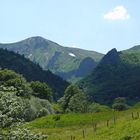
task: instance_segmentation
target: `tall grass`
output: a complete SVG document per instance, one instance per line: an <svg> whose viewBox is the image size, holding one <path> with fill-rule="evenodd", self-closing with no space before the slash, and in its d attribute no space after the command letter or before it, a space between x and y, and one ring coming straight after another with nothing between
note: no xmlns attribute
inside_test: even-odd
<svg viewBox="0 0 140 140"><path fill-rule="evenodd" d="M136 108L130 109L126 111L118 112L114 112L113 110L104 112L97 113L77 114L66 114L60 115L62 114L52 115L48 116L37 119L23 126L29 128L33 131L38 132L43 132L44 134L48 134L48 140L74 140L73 137L76 140L125 140L139 140L140 138L140 120L137 112L140 112L140 108L139 110L137 106ZM97 123L97 127L95 132L94 124ZM132 113L133 111L134 118L132 118ZM84 133L84 139L83 136L83 131ZM114 120L114 116L115 118L115 123Z"/></svg>

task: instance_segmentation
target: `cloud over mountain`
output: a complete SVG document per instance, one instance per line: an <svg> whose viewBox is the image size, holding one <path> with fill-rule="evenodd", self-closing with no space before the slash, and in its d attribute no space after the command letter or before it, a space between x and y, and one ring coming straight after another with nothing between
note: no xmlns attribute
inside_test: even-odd
<svg viewBox="0 0 140 140"><path fill-rule="evenodd" d="M130 18L130 15L127 10L124 6L120 5L121 6L117 6L112 10L110 11L105 14L104 15L104 19L109 20L125 20Z"/></svg>

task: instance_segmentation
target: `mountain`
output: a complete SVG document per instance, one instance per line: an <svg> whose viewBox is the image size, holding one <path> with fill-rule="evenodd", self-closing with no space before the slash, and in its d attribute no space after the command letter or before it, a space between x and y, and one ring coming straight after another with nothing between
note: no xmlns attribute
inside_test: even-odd
<svg viewBox="0 0 140 140"><path fill-rule="evenodd" d="M53 73L48 70L48 71L43 70L39 65L34 63L28 59L25 58L24 55L20 55L8 50L0 49L0 68L3 69L5 68L10 69L16 71L16 72L21 74L29 81L37 81L46 82L53 90L55 94L54 97L56 99L62 96L63 96L64 91L66 87L67 87L69 83L64 80L58 76L53 74Z"/></svg>
<svg viewBox="0 0 140 140"><path fill-rule="evenodd" d="M97 65L94 60L90 57L85 57L87 58L83 59L78 68L74 70L67 72L56 72L56 74L64 78L65 79L71 79L72 82L75 83L81 79L83 78L81 77L84 77L91 73L96 66Z"/></svg>
<svg viewBox="0 0 140 140"><path fill-rule="evenodd" d="M6 48L9 50L11 50L20 54L24 54L26 58L28 58L32 61L37 63L45 70L50 70L54 73L58 75L67 80L71 80L76 78L80 78L84 76L89 74L90 70L89 69L86 65L86 62L83 68L82 66L86 58L88 58L92 59L91 64L90 62L91 68L94 68L98 63L103 56L103 54L97 52L84 50L76 48L64 47L56 43L38 36L36 37L32 37L19 42L8 44L0 44L0 48ZM74 73L79 73L79 68L80 70L81 75L80 76ZM83 76L82 74L83 72L84 74Z"/></svg>
<svg viewBox="0 0 140 140"><path fill-rule="evenodd" d="M116 49L113 49L106 54L98 65L93 71L90 75L83 79L78 83L80 87L84 89L84 90L89 96L89 98L103 104L111 104L114 99L118 97L126 97L128 100L130 104L131 104L137 100L140 100L140 46L137 46L130 49L119 52L118 53Z"/></svg>

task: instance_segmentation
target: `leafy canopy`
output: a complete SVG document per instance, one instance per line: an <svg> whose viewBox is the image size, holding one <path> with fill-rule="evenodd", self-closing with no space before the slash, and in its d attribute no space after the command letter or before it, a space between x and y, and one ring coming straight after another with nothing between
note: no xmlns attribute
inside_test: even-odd
<svg viewBox="0 0 140 140"><path fill-rule="evenodd" d="M53 95L52 91L46 83L42 83L38 81L33 81L30 83L33 90L34 91L34 95L42 99L46 99L50 101L52 101Z"/></svg>

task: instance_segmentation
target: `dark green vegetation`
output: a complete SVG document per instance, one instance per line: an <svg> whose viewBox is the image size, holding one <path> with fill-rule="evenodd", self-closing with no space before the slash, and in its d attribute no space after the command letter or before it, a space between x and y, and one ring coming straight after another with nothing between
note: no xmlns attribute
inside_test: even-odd
<svg viewBox="0 0 140 140"><path fill-rule="evenodd" d="M120 111L128 109L129 107L127 104L127 102L125 98L123 97L118 97L117 99L116 97L112 106L113 109L116 110Z"/></svg>
<svg viewBox="0 0 140 140"><path fill-rule="evenodd" d="M18 122L20 118L23 121L29 121L34 119L38 117L39 116L43 116L43 113L46 114L54 113L54 111L51 105L48 100L49 98L50 92L45 93L48 94L48 98L44 99L41 99L34 96L35 93L34 92L30 83L29 84L23 76L16 73L14 71L8 70L4 69L6 70L0 70L0 111L3 118L4 118L6 114L8 119L9 117L9 121L6 121L4 124L4 120L2 121L1 122L1 126L6 127L6 126L10 126L12 123L17 122ZM44 90L43 87L42 90Z"/></svg>
<svg viewBox="0 0 140 140"><path fill-rule="evenodd" d="M61 46L58 44L48 40L41 37L33 37L16 43L8 44L0 44L0 48L6 48L15 52L17 52L20 54L24 54L26 58L28 58L34 62L39 63L39 64L42 68L46 70L48 69L64 78L65 79L72 80L76 80L77 78L81 78L90 73L93 68L97 65L101 58L102 58L103 54L92 51L88 51L80 49L74 48L70 48ZM90 67L92 69L89 69L89 65Z"/></svg>
<svg viewBox="0 0 140 140"><path fill-rule="evenodd" d="M16 72L21 74L29 81L39 81L47 83L53 90L54 94L54 96L53 94L55 100L63 95L65 89L68 85L68 83L64 80L60 78L61 77L55 75L49 71L45 71L37 64L36 64L25 58L24 58L23 54L22 56L13 52L1 49L0 50L0 68L5 68L10 69L16 71Z"/></svg>
<svg viewBox="0 0 140 140"><path fill-rule="evenodd" d="M12 127L20 124L21 123L33 120L36 118L54 113L54 110L51 104L48 100L50 99L51 91L48 90L46 94L44 95L49 95L44 99L42 99L35 97L34 88L32 89L31 83L28 83L24 77L10 70L4 69L5 70L0 70L0 129ZM14 139L20 140L21 138L26 139L28 138L36 140L39 138L40 139L47 136L43 136L30 133L28 130L17 130L9 129L8 131L4 130L1 130L0 137L3 139L13 138ZM46 91L47 84L41 83L40 84L44 85L40 87L40 91L38 90L37 89L39 96L41 93L41 91L44 91L44 86Z"/></svg>
<svg viewBox="0 0 140 140"><path fill-rule="evenodd" d="M113 100L118 97L126 97L129 102L129 104L132 104L140 99L140 47L136 45L136 47L130 49L126 51L119 52L115 49L112 50L105 55L97 67L93 70L92 74L81 80L79 84L90 97L91 100L99 103L106 104L112 104Z"/></svg>
<svg viewBox="0 0 140 140"><path fill-rule="evenodd" d="M30 83L32 90L33 88L34 96L35 96L42 99L46 99L50 101L51 103L53 100L53 93L51 89L50 89L46 83L42 83L38 81L33 81Z"/></svg>
<svg viewBox="0 0 140 140"><path fill-rule="evenodd" d="M140 107L139 103L133 107L131 106L140 99L140 51L139 45L126 51L118 52L114 49L107 53L96 67L90 64L94 64L93 60L89 56L83 60L76 72L79 78L86 74L92 70L91 74L82 80L77 85L71 84L71 85L57 76L48 71L43 70L39 65L29 60L18 54L6 50L0 49L0 68L1 66L0 75L0 139L11 139L15 140L26 139L39 140L43 139L56 140L60 139L65 140L69 139L74 140L74 139L81 140L81 139L90 140L94 139L99 140L136 140L140 139L139 122L139 115ZM38 42L40 45L40 38ZM83 72L79 70L84 69ZM85 66L89 66L86 69Z"/></svg>
<svg viewBox="0 0 140 140"><path fill-rule="evenodd" d="M95 102L89 101L88 96L86 96L86 95L83 91L78 88L78 86L72 85L70 85L70 87L69 85L65 91L64 95L58 102L58 106L59 104L62 111L62 113L79 113L96 112L101 112L103 110L109 110L109 107L101 105Z"/></svg>

